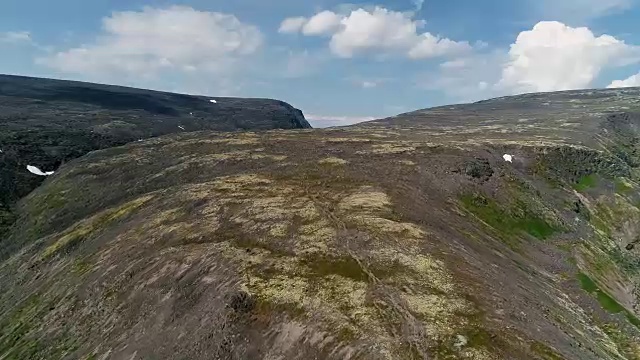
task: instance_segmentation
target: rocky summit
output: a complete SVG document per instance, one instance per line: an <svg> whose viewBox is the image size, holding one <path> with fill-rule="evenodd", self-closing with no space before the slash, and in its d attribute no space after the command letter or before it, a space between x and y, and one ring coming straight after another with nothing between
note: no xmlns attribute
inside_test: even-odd
<svg viewBox="0 0 640 360"><path fill-rule="evenodd" d="M207 131L178 132L89 153L65 164L16 205L16 220L2 242L4 253L0 268L0 359L569 359L640 359L640 88L535 94L422 110L347 128L251 131L230 133Z"/></svg>
<svg viewBox="0 0 640 360"><path fill-rule="evenodd" d="M0 232L14 220L12 209L15 202L41 184L43 178L26 171L29 165L41 168L45 171L55 170L63 163L95 150L111 147L166 134L202 130L229 131L310 128L301 111L281 101L266 99L254 99L195 96L79 82L4 75L0 75L0 197Z"/></svg>

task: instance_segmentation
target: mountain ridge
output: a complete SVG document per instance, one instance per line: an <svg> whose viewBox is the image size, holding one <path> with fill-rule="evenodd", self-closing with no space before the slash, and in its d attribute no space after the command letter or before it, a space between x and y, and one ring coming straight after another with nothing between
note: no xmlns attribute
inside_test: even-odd
<svg viewBox="0 0 640 360"><path fill-rule="evenodd" d="M0 354L8 358L83 358L296 359L632 359L640 359L640 249L635 245L640 237L640 95L633 89L572 96L548 94L502 100L502 105L437 108L348 127L228 133L205 131L171 134L89 153L66 164L19 203L16 223L7 240L17 246L0 265L0 325Z"/></svg>
<svg viewBox="0 0 640 360"><path fill-rule="evenodd" d="M0 234L7 223L11 222L13 204L43 182L42 178L25 170L28 164L48 170L56 170L62 163L85 154L90 151L121 145L130 142L177 132L203 130L234 131L245 130L265 130L279 128L311 128L301 111L282 101L269 99L195 96L109 85L8 75L0 75L0 125L4 129L0 134L0 227Z"/></svg>

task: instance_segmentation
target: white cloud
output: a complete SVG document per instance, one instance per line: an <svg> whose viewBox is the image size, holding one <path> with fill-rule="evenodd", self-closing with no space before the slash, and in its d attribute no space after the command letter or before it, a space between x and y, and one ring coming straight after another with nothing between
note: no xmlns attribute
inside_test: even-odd
<svg viewBox="0 0 640 360"><path fill-rule="evenodd" d="M348 14L339 14L329 11L321 12L301 23L301 18L290 18L283 21L280 28L285 29L289 32L301 32L306 35L330 35L329 49L338 57L347 58L366 53L401 54L413 59L420 59L457 54L471 50L472 46L467 42L459 42L437 36L427 32L420 33L419 29L425 25L425 21L412 19L410 14L391 11L381 7L376 7L369 10L361 8L352 11Z"/></svg>
<svg viewBox="0 0 640 360"><path fill-rule="evenodd" d="M239 59L255 53L262 46L263 36L256 27L242 23L235 16L220 13L199 11L183 6L172 6L167 8L155 8L147 7L142 11L115 12L109 17L103 19L103 33L92 43L57 53L51 56L39 59L39 63L46 65L63 72L81 74L112 74L142 76L152 76L158 73L167 71L187 73L228 71Z"/></svg>
<svg viewBox="0 0 640 360"><path fill-rule="evenodd" d="M342 17L330 11L323 11L306 20L301 32L305 35L324 35L331 34L338 30L341 24Z"/></svg>
<svg viewBox="0 0 640 360"><path fill-rule="evenodd" d="M429 33L424 33L421 37L420 41L409 51L409 57L415 59L443 56L450 54L457 54L464 53L472 49L468 42L458 42L448 39L435 36Z"/></svg>
<svg viewBox="0 0 640 360"><path fill-rule="evenodd" d="M607 86L607 88L613 88L634 87L640 87L640 72L637 74L633 75L626 79L622 80L616 80Z"/></svg>
<svg viewBox="0 0 640 360"><path fill-rule="evenodd" d="M503 65L502 76L496 87L514 93L565 90L589 87L604 68L628 64L638 60L638 49L608 35L595 36L587 27L573 28L559 22L539 22L531 30L521 32L509 51L509 60Z"/></svg>
<svg viewBox="0 0 640 360"><path fill-rule="evenodd" d="M378 84L376 82L372 81L363 81L361 84L362 87L365 88L373 88L377 86Z"/></svg>
<svg viewBox="0 0 640 360"><path fill-rule="evenodd" d="M13 43L32 43L31 33L27 31L11 31L7 32L0 33L0 42Z"/></svg>
<svg viewBox="0 0 640 360"><path fill-rule="evenodd" d="M292 18L288 18L283 21L280 26L278 31L281 33L295 33L300 31L304 25L308 20L304 17L294 17Z"/></svg>
<svg viewBox="0 0 640 360"><path fill-rule="evenodd" d="M587 28L574 28L558 22L540 22L530 30L521 32L509 49L497 49L490 52L476 51L465 56L441 63L437 73L429 73L416 76L416 85L427 90L443 92L451 102L465 102L519 93L564 90L592 87L603 69L627 65L640 60L640 49L608 35L597 36ZM611 86L634 84L632 77L626 80L612 82Z"/></svg>
<svg viewBox="0 0 640 360"><path fill-rule="evenodd" d="M451 60L444 62L440 64L440 67L444 69L449 69L464 68L468 66L468 63L469 59L467 58L460 58L452 60Z"/></svg>

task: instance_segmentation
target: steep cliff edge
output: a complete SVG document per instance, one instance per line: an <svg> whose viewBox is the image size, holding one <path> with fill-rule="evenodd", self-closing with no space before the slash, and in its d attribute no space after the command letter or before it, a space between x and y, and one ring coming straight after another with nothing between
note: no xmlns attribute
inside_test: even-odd
<svg viewBox="0 0 640 360"><path fill-rule="evenodd" d="M3 225L12 222L11 208L16 201L30 192L43 181L42 177L32 174L25 169L28 164L45 170L56 170L61 164L94 150L123 145L129 142L172 133L202 130L230 131L311 128L301 111L284 102L275 100L196 96L79 82L0 75L0 182L0 235Z"/></svg>

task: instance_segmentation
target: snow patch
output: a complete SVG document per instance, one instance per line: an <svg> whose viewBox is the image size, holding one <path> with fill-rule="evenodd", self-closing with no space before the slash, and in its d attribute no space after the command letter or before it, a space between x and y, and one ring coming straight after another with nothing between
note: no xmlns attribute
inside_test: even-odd
<svg viewBox="0 0 640 360"><path fill-rule="evenodd" d="M504 153L503 158L506 162L508 162L512 163L513 161L514 156L513 155L505 154Z"/></svg>
<svg viewBox="0 0 640 360"><path fill-rule="evenodd" d="M27 170L32 173L36 175L43 176L49 176L55 173L53 172L55 171L51 171L45 172L41 171L38 167L30 165L27 165Z"/></svg>

